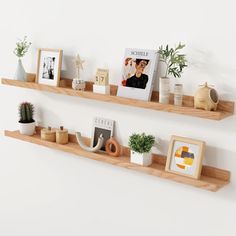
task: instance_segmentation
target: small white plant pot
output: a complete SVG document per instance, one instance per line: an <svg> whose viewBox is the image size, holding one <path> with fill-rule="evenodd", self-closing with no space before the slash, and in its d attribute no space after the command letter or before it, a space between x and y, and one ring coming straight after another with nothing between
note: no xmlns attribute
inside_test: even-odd
<svg viewBox="0 0 236 236"><path fill-rule="evenodd" d="M36 122L28 123L20 123L19 121L19 128L20 134L31 136L34 135L35 131L36 124L34 123Z"/></svg>
<svg viewBox="0 0 236 236"><path fill-rule="evenodd" d="M143 154L133 151L132 149L131 152L131 156L130 160L132 164L133 163L144 166L150 166L152 163L152 154L151 152L145 153L141 153Z"/></svg>

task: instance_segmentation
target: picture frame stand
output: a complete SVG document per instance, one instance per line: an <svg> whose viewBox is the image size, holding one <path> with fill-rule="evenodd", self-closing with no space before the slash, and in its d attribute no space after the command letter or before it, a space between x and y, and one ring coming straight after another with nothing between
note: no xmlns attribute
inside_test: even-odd
<svg viewBox="0 0 236 236"><path fill-rule="evenodd" d="M110 85L107 85L103 86L105 85L100 85L94 84L93 87L93 91L94 93L98 93L103 94L110 95Z"/></svg>

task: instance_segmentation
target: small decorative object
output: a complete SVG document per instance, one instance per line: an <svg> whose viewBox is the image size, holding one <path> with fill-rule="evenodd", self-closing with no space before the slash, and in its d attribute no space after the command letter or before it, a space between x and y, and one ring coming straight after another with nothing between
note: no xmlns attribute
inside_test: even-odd
<svg viewBox="0 0 236 236"><path fill-rule="evenodd" d="M199 179L201 173L202 163L203 158L205 149L205 142L176 136L172 136L169 146L166 165L165 169L166 171L186 176L197 179Z"/></svg>
<svg viewBox="0 0 236 236"><path fill-rule="evenodd" d="M95 82L93 86L93 92L95 93L108 94L108 95L110 94L109 77L109 70L105 69L97 69L96 75Z"/></svg>
<svg viewBox="0 0 236 236"><path fill-rule="evenodd" d="M111 156L116 157L120 156L121 151L121 147L120 145L114 137L111 138L106 141L105 148L107 154Z"/></svg>
<svg viewBox="0 0 236 236"><path fill-rule="evenodd" d="M75 59L75 64L77 72L77 77L73 79L72 84L72 88L76 90L79 90L84 91L86 85L84 80L80 79L80 70L83 70L83 64L85 61L81 59L79 54L78 53Z"/></svg>
<svg viewBox="0 0 236 236"><path fill-rule="evenodd" d="M75 63L77 71L77 79L80 79L80 70L82 69L83 71L83 63L86 61L82 60L81 59L79 54L77 54L75 61Z"/></svg>
<svg viewBox="0 0 236 236"><path fill-rule="evenodd" d="M53 130L50 126L47 128L45 128L41 130L41 139L47 141L52 142L56 142L56 132L54 128Z"/></svg>
<svg viewBox="0 0 236 236"><path fill-rule="evenodd" d="M85 81L77 78L74 78L72 82L72 88L75 90L79 90L84 91L86 86L86 85Z"/></svg>
<svg viewBox="0 0 236 236"><path fill-rule="evenodd" d="M24 135L28 135L30 136L34 134L35 132L35 122L33 118L34 114L34 107L31 103L25 102L23 103L21 103L19 107L19 117L20 115L19 125L20 133Z"/></svg>
<svg viewBox="0 0 236 236"><path fill-rule="evenodd" d="M156 77L158 57L159 57L158 53L154 50L134 49L126 49L125 53L125 57L123 63L123 74L120 85L119 84L117 96L126 97L135 99L139 99L148 101L151 97L153 88L153 84Z"/></svg>
<svg viewBox="0 0 236 236"><path fill-rule="evenodd" d="M22 64L21 58L23 58L28 51L29 47L31 46L31 42L27 42L27 38L26 36L22 39L24 40L19 40L16 44L16 49L15 47L14 53L18 58L18 63L14 79L17 80L26 81L27 75Z"/></svg>
<svg viewBox="0 0 236 236"><path fill-rule="evenodd" d="M181 84L175 84L174 89L174 105L178 106L182 106L183 96L183 85Z"/></svg>
<svg viewBox="0 0 236 236"><path fill-rule="evenodd" d="M93 123L93 129L91 143L91 147L93 147L97 144L98 140L98 139L101 135L101 133L104 140L104 142L101 148L102 151L105 151L105 145L106 141L112 137L114 132L114 125L115 121L113 120L106 119L98 117L95 117Z"/></svg>
<svg viewBox="0 0 236 236"><path fill-rule="evenodd" d="M195 94L194 99L194 108L199 109L204 109L208 111L212 111L211 110L215 111L217 110L217 106L219 102L219 97L217 91L206 83L204 85L200 85L200 87Z"/></svg>
<svg viewBox="0 0 236 236"><path fill-rule="evenodd" d="M165 48L162 45L159 49L160 59L160 61L165 63L166 67L165 76L160 78L159 101L160 103L167 104L169 103L169 95L170 91L169 84L169 79L168 75L173 75L175 78L178 77L180 78L184 68L188 66L187 65L186 55L180 53L179 51L185 47L185 45L180 43L179 43L177 47L173 48L169 48L167 44Z"/></svg>
<svg viewBox="0 0 236 236"><path fill-rule="evenodd" d="M102 147L104 143L104 139L102 135L102 133L98 138L98 140L95 146L93 147L89 147L85 145L82 139L81 133L79 132L74 133L76 134L76 138L78 143L83 150L90 152L95 152L99 151Z"/></svg>
<svg viewBox="0 0 236 236"><path fill-rule="evenodd" d="M60 76L62 60L62 50L52 49L39 49L38 54L38 65L37 69L36 82L42 84L54 86L58 86L60 81Z"/></svg>
<svg viewBox="0 0 236 236"><path fill-rule="evenodd" d="M63 145L68 143L68 130L64 129L64 127L62 126L60 126L60 129L56 131L56 143L60 144L64 144Z"/></svg>
<svg viewBox="0 0 236 236"><path fill-rule="evenodd" d="M141 133L143 134L134 134L129 137L129 146L131 150L131 162L137 164L145 166L148 166L152 164L152 156L151 149L153 146L155 142L155 137L151 135L145 135L145 133Z"/></svg>

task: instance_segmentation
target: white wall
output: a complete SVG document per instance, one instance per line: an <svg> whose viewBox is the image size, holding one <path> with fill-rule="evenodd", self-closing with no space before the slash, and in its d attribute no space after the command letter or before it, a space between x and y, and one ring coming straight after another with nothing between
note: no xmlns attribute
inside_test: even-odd
<svg viewBox="0 0 236 236"><path fill-rule="evenodd" d="M99 102L60 95L4 86L0 85L0 131L0 235L9 236L22 235L26 236L77 235L208 235L235 235L236 188L236 149L235 145L236 117L231 117L220 122ZM36 53L38 47L59 48L64 49L63 76L74 77L71 61L78 51L86 61L85 69L82 75L86 79L91 79L97 67L109 67L112 83L117 83L121 74L121 63L125 47L156 49L159 45L168 43L173 45L181 41L187 44L186 50L190 63L181 80L184 84L186 94L193 94L198 85L206 81L216 86L222 98L236 100L236 89L235 76L236 72L235 55L236 47L235 4L233 0L219 1L191 1L187 0L171 1L148 0L144 1L91 1L67 0L55 1L10 0L1 2L0 27L0 77L13 77L17 61L12 52L17 38L27 34L33 45L23 62L28 72L36 72ZM28 100L34 103L37 109L37 119L41 124L55 126L63 125L72 130L80 130L85 136L90 136L93 116L99 116L115 119L117 123L116 133L119 140L126 145L130 133L144 131L160 137L163 141L162 152L166 152L168 140L172 134L194 138L206 141L207 146L205 163L230 170L232 174L232 183L217 193L210 192L101 163L7 138L3 136L3 129L17 130L17 107L20 102Z"/></svg>

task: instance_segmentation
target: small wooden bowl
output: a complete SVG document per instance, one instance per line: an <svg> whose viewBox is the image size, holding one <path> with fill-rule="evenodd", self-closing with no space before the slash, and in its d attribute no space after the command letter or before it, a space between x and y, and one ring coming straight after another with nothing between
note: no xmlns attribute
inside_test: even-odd
<svg viewBox="0 0 236 236"><path fill-rule="evenodd" d="M61 144L67 144L68 142L68 130L64 129L63 125L62 127L61 125L60 130L59 128L56 132L56 143Z"/></svg>
<svg viewBox="0 0 236 236"><path fill-rule="evenodd" d="M47 127L49 128L42 129L41 132L41 139L47 141L52 142L56 142L56 132L53 128L52 130L51 127Z"/></svg>

